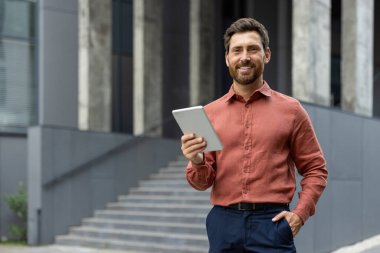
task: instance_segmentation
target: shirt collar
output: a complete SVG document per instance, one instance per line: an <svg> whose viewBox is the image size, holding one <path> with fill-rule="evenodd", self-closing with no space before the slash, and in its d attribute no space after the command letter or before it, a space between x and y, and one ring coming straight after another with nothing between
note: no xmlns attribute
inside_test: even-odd
<svg viewBox="0 0 380 253"><path fill-rule="evenodd" d="M257 92L258 92L267 97L270 97L272 93L272 91L270 87L266 81L263 81L263 85L257 90L252 95L252 96ZM231 85L231 86L227 94L226 93L226 98L225 102L227 102L229 101L237 95L233 88L233 85Z"/></svg>

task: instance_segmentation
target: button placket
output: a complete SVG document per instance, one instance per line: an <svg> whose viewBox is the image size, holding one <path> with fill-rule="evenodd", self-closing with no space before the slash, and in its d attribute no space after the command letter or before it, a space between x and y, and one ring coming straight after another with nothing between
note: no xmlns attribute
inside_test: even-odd
<svg viewBox="0 0 380 253"><path fill-rule="evenodd" d="M244 139L243 148L244 152L243 161L243 178L242 193L243 197L246 197L248 193L248 187L247 183L249 176L250 171L251 149L252 144L251 135L251 121L250 117L251 105L249 104L245 104L243 128L244 130Z"/></svg>

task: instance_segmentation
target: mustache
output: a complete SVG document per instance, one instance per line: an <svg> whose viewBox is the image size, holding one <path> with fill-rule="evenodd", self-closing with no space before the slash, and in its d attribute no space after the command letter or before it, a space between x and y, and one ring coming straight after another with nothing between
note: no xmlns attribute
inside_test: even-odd
<svg viewBox="0 0 380 253"><path fill-rule="evenodd" d="M245 63L241 63L237 65L236 64L236 68L245 67L250 67L254 68L257 66L253 63L251 62L247 62Z"/></svg>

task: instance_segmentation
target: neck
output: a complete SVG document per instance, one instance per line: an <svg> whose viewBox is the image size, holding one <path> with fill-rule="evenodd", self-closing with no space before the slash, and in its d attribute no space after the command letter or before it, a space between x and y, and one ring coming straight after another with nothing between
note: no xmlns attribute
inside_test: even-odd
<svg viewBox="0 0 380 253"><path fill-rule="evenodd" d="M259 77L257 81L251 84L240 84L235 81L234 80L233 85L235 93L243 97L245 101L248 101L255 91L259 89L263 86L263 79Z"/></svg>

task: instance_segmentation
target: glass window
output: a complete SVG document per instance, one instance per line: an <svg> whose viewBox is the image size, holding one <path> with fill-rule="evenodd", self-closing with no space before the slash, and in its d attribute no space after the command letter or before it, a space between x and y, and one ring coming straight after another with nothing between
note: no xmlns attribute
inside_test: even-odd
<svg viewBox="0 0 380 253"><path fill-rule="evenodd" d="M34 29L35 23L34 19L35 7L34 1L28 0L0 0L0 131L8 130L14 128L26 127L36 122L36 91L34 67L35 63Z"/></svg>

